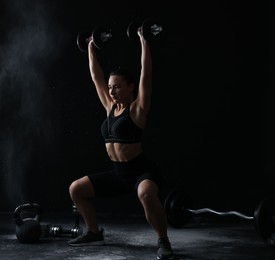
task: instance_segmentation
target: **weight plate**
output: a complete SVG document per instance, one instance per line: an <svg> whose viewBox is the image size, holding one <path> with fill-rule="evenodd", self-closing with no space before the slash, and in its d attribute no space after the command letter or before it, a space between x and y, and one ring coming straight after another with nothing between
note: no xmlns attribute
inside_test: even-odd
<svg viewBox="0 0 275 260"><path fill-rule="evenodd" d="M254 222L256 230L260 235L266 242L270 239L272 235L275 231L275 196L272 195L267 197L259 204L254 213Z"/></svg>
<svg viewBox="0 0 275 260"><path fill-rule="evenodd" d="M170 192L166 198L165 201L164 205L165 211L167 215L167 220L170 225L171 226L175 228L180 228L186 224L190 219L191 218L191 214L187 209L191 207L191 201L189 196L181 189L175 189Z"/></svg>

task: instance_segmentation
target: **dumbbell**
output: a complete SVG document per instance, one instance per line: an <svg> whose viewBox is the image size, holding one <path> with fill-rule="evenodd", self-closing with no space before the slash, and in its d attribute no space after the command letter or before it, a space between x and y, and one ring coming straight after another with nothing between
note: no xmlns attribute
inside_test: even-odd
<svg viewBox="0 0 275 260"><path fill-rule="evenodd" d="M64 226L60 225L53 225L49 224L42 226L42 230L43 230L42 234L44 234L40 237L55 237L70 236L73 238L77 237L83 233L83 231L82 227L79 226L79 224L80 218L79 220L80 215L75 205L72 206L74 218L75 221L74 226L73 228L65 228Z"/></svg>
<svg viewBox="0 0 275 260"><path fill-rule="evenodd" d="M233 215L241 218L247 220L254 221L254 226L256 230L266 243L270 245L275 245L275 196L270 195L263 199L258 205L254 211L254 216L249 216L244 214L237 211L220 212L209 208L193 209L190 208L192 204L191 198L181 189L175 189L170 191L166 197L164 203L165 212L167 216L168 223L175 228L180 228L184 226L191 218L193 214L210 213L222 216Z"/></svg>
<svg viewBox="0 0 275 260"><path fill-rule="evenodd" d="M80 51L83 52L87 52L88 48L88 45L90 37L92 37L93 41L93 43L98 49L102 49L106 48L109 44L113 36L112 34L112 30L110 28L100 27L96 27L94 30L90 31L86 31L80 32L77 36L77 45Z"/></svg>
<svg viewBox="0 0 275 260"><path fill-rule="evenodd" d="M83 233L83 229L81 227L65 228L61 225L50 225L46 228L48 228L46 237L60 237L67 236L67 235L73 238L77 237Z"/></svg>
<svg viewBox="0 0 275 260"><path fill-rule="evenodd" d="M151 40L159 38L160 35L163 30L163 27L154 19L149 18L145 20L144 20L142 24L136 21L133 21L128 25L127 30L127 35L130 40L134 41L138 41L139 39L137 32L140 27L142 28L143 34L146 40Z"/></svg>

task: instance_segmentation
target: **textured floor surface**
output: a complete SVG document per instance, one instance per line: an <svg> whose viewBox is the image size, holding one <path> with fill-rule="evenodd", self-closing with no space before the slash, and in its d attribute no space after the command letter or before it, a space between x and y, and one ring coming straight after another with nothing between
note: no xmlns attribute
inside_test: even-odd
<svg viewBox="0 0 275 260"><path fill-rule="evenodd" d="M122 260L126 259L133 260L143 260L156 259L156 237L150 226L145 222L143 218L111 218L105 217L99 218L100 225L104 228L106 245L102 246L86 247L71 247L66 244L71 237L69 234L56 237L40 238L37 243L31 244L24 244L19 242L14 231L16 226L10 214L2 214L0 225L1 229L0 238L0 259L3 260L37 260L44 259L55 260L59 259L84 260L92 259L101 260ZM275 260L275 247L266 244L262 238L256 231L251 221L242 220L238 221L230 219L200 219L199 218L191 221L183 227L179 229L169 227L169 235L176 259L203 260ZM59 224L70 230L75 225L75 220L68 216L62 214L57 216L52 216L48 219L44 219L41 223ZM80 227L84 227L83 222L80 220Z"/></svg>

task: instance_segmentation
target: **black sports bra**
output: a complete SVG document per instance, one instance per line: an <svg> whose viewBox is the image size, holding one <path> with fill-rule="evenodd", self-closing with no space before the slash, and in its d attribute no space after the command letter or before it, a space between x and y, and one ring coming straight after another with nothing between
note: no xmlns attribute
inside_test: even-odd
<svg viewBox="0 0 275 260"><path fill-rule="evenodd" d="M114 116L114 111L116 107L114 104L107 118L102 122L101 129L101 133L104 139L105 139L105 143L136 143L141 142L141 141L143 130L136 125L132 120L130 116L130 105L127 106L122 113L118 116Z"/></svg>

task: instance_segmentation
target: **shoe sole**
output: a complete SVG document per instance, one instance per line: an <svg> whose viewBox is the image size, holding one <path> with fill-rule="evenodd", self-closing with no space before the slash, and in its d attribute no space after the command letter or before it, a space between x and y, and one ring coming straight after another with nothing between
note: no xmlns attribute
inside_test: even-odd
<svg viewBox="0 0 275 260"><path fill-rule="evenodd" d="M174 256L169 256L171 257L157 257L158 260L170 260L174 259Z"/></svg>
<svg viewBox="0 0 275 260"><path fill-rule="evenodd" d="M95 242L84 243L74 244L70 244L68 245L76 247L85 246L97 246L104 245L105 243L105 241L97 241Z"/></svg>

